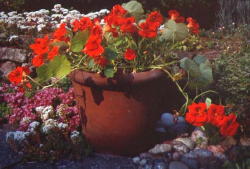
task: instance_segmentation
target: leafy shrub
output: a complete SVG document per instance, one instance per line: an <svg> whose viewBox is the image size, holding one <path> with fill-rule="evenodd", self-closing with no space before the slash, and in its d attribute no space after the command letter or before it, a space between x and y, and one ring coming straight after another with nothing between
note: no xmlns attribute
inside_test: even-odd
<svg viewBox="0 0 250 169"><path fill-rule="evenodd" d="M236 54L225 54L216 60L216 85L217 91L219 91L223 97L223 101L227 104L233 105L233 110L237 109L238 111L245 112L250 109L250 66L249 68L250 62L250 47L248 44L240 53Z"/></svg>

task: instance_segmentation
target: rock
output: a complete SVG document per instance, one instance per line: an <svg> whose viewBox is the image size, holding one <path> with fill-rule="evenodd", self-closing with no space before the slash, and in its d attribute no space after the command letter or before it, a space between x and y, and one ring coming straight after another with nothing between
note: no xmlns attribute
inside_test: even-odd
<svg viewBox="0 0 250 169"><path fill-rule="evenodd" d="M2 47L0 49L0 61L6 61L4 60L12 61L16 62L23 63L27 60L26 50L14 48Z"/></svg>
<svg viewBox="0 0 250 169"><path fill-rule="evenodd" d="M175 139L175 141L178 141L186 145L189 149L193 149L195 144L191 139L186 137L187 138L180 138L182 137Z"/></svg>
<svg viewBox="0 0 250 169"><path fill-rule="evenodd" d="M184 133L187 133L189 128L188 124L185 122L178 122L180 123L176 123L175 125L169 127L169 129L171 132L172 133L177 134L175 135L180 135Z"/></svg>
<svg viewBox="0 0 250 169"><path fill-rule="evenodd" d="M172 159L175 160L179 160L182 155L180 152L174 152L172 155Z"/></svg>
<svg viewBox="0 0 250 169"><path fill-rule="evenodd" d="M181 142L177 141L173 141L172 145L174 150L178 151L179 152L187 153L189 150L189 149L186 145Z"/></svg>
<svg viewBox="0 0 250 169"><path fill-rule="evenodd" d="M138 164L139 164L140 160L141 160L140 157L136 157L132 158L133 163Z"/></svg>
<svg viewBox="0 0 250 169"><path fill-rule="evenodd" d="M220 143L220 145L224 147L225 151L226 150L237 144L237 141L232 137L226 137L225 140Z"/></svg>
<svg viewBox="0 0 250 169"><path fill-rule="evenodd" d="M177 161L172 161L169 165L169 169L188 169L188 168L184 163Z"/></svg>
<svg viewBox="0 0 250 169"><path fill-rule="evenodd" d="M143 166L147 164L147 160L146 159L142 159L139 163L139 165Z"/></svg>
<svg viewBox="0 0 250 169"><path fill-rule="evenodd" d="M184 156L181 158L181 161L186 164L189 168L194 169L198 169L199 168L199 164L197 160L196 159L188 158Z"/></svg>
<svg viewBox="0 0 250 169"><path fill-rule="evenodd" d="M249 138L244 137L240 138L240 144L243 146L250 146L250 138Z"/></svg>
<svg viewBox="0 0 250 169"><path fill-rule="evenodd" d="M152 154L147 152L143 153L142 152L139 156L141 157L139 158L152 158Z"/></svg>
<svg viewBox="0 0 250 169"><path fill-rule="evenodd" d="M169 127L175 124L174 122L174 118L172 114L168 113L163 113L161 116L161 121L164 127Z"/></svg>
<svg viewBox="0 0 250 169"><path fill-rule="evenodd" d="M80 133L77 131L75 130L71 132L70 137L71 140L73 144L77 144L80 143L81 139Z"/></svg>
<svg viewBox="0 0 250 169"><path fill-rule="evenodd" d="M167 169L167 164L163 162L156 162L154 165L153 169Z"/></svg>
<svg viewBox="0 0 250 169"><path fill-rule="evenodd" d="M7 76L9 73L10 72L14 69L16 68L16 64L12 62L8 61L4 62L4 63L0 65L0 71L4 74L2 76L8 77Z"/></svg>
<svg viewBox="0 0 250 169"><path fill-rule="evenodd" d="M172 147L170 144L157 144L155 147L149 150L149 153L156 154L158 154L171 151Z"/></svg>
<svg viewBox="0 0 250 169"><path fill-rule="evenodd" d="M225 151L225 150L223 146L219 145L211 145L207 147L208 150L214 153L212 154L217 158L221 160L226 160L227 158L225 154L224 155Z"/></svg>
<svg viewBox="0 0 250 169"><path fill-rule="evenodd" d="M195 142L197 146L197 147L202 148L206 148L208 143L208 139L206 135L201 129L197 128L192 132L191 136L191 140Z"/></svg>

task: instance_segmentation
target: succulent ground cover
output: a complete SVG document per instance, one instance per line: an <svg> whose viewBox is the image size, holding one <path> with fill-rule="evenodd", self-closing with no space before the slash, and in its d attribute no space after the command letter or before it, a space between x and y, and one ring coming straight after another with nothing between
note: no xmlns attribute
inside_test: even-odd
<svg viewBox="0 0 250 169"><path fill-rule="evenodd" d="M216 30L202 31L198 37L191 35L182 41L176 43L170 51L173 56L181 59L181 63L171 67L172 78L180 84L190 96L190 100L197 103L190 104L185 119L176 111L162 115L158 125L156 129L163 138L169 138L168 132L174 134L172 138L154 147L146 153L132 159L137 168L169 168L179 166L183 166L195 169L199 167L207 167L207 160L212 159L214 163L210 168L221 168L221 164L226 168L247 168L249 161L248 145L250 146L248 138L250 133L248 127L250 117L249 112L249 88L250 80L249 56L250 42L249 25L236 26L231 24L228 28L222 27ZM0 120L7 117L9 123L16 127L16 131L7 133L6 140L14 151L26 153L28 158L34 160L58 159L65 155L72 154L72 157L78 157L89 153L90 149L81 134L80 118L74 101L74 97L68 80L64 78L63 82L55 83L58 79L51 79L52 85L43 89L36 89L32 92L24 93L22 88L1 81L0 94ZM74 10L69 10L56 5L52 11L44 10L20 14L14 12L10 13L1 13L0 22L3 31L8 34L2 42L12 42L12 46L16 45L19 33L37 36L52 31L62 22L69 21L74 18L78 19L84 16L96 17L108 13L108 10L101 10L95 13L84 15ZM218 118L223 120L214 119L205 114L212 111L218 112ZM210 93L206 95L198 95L209 90L217 91L217 94ZM197 89L197 84L191 84L195 80L201 83ZM224 124L233 124L227 129ZM207 125L212 123L216 128ZM235 138L223 136L232 136L236 134ZM20 46L25 49L29 46ZM193 125L197 127L194 131ZM236 157L241 156L243 160ZM225 114L224 108L227 110Z"/></svg>

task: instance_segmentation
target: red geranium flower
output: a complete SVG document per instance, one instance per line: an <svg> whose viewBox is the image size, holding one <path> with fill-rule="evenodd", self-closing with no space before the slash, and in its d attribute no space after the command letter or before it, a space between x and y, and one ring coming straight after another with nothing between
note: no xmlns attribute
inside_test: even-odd
<svg viewBox="0 0 250 169"><path fill-rule="evenodd" d="M180 15L178 11L174 10L170 10L168 11L168 15L169 15L171 20L176 20Z"/></svg>
<svg viewBox="0 0 250 169"><path fill-rule="evenodd" d="M225 115L224 112L224 106L220 105L211 104L207 112L208 112L208 121L212 124L218 127L221 125L221 122Z"/></svg>
<svg viewBox="0 0 250 169"><path fill-rule="evenodd" d="M122 32L124 32L133 33L137 31L137 29L135 25L134 26L135 22L135 18L133 17L127 17L129 18L125 18L123 22L123 23L120 28Z"/></svg>
<svg viewBox="0 0 250 169"><path fill-rule="evenodd" d="M157 36L157 31L154 26L147 22L144 22L139 25L140 26L140 30L138 32L140 36L147 38L153 38Z"/></svg>
<svg viewBox="0 0 250 169"><path fill-rule="evenodd" d="M146 20L146 22L152 24L157 28L161 25L163 21L163 17L162 16L158 11L153 11L155 12L151 12L148 16Z"/></svg>
<svg viewBox="0 0 250 169"><path fill-rule="evenodd" d="M208 120L206 109L206 104L204 103L197 103L199 104L194 103L193 104L188 106L188 112L186 114L186 121L195 126L201 126L205 124Z"/></svg>
<svg viewBox="0 0 250 169"><path fill-rule="evenodd" d="M32 63L35 67L39 67L43 65L44 63L44 57L41 55L37 55L32 59Z"/></svg>
<svg viewBox="0 0 250 169"><path fill-rule="evenodd" d="M124 54L124 58L131 61L132 60L134 60L137 56L134 50L133 50L129 48L128 48Z"/></svg>
<svg viewBox="0 0 250 169"><path fill-rule="evenodd" d="M102 29L100 25L94 25L91 30L91 32L90 36L93 38L102 39Z"/></svg>
<svg viewBox="0 0 250 169"><path fill-rule="evenodd" d="M57 56L59 51L59 47L58 46L54 46L49 52L47 57L48 57L49 60L53 60L55 56Z"/></svg>
<svg viewBox="0 0 250 169"><path fill-rule="evenodd" d="M187 26L190 30L192 33L197 34L199 33L199 27L200 27L196 20L190 17L188 18L187 19L188 25Z"/></svg>
<svg viewBox="0 0 250 169"><path fill-rule="evenodd" d="M22 82L26 75L30 74L30 72L28 68L26 67L22 67L18 66L17 68L11 71L8 75L8 79L9 79L11 83L16 84L16 85Z"/></svg>
<svg viewBox="0 0 250 169"><path fill-rule="evenodd" d="M226 116L225 115L222 121L222 124L220 128L220 133L224 136L231 136L235 135L238 129L239 125L239 124L236 120L236 115L232 113L230 115Z"/></svg>
<svg viewBox="0 0 250 169"><path fill-rule="evenodd" d="M102 45L101 44L101 39L96 39L94 36L94 38L90 36L86 44L84 50L83 48L83 52L92 57L95 57L101 55L104 51L104 49Z"/></svg>
<svg viewBox="0 0 250 169"><path fill-rule="evenodd" d="M84 17L79 20L76 20L72 23L73 27L73 31L76 32L79 30L81 31L91 28L93 24L92 23L91 19L87 17Z"/></svg>
<svg viewBox="0 0 250 169"><path fill-rule="evenodd" d="M48 36L47 35L42 38L37 38L35 41L35 43L30 45L30 47L36 55L41 55L46 54L49 50L49 45L50 41Z"/></svg>
<svg viewBox="0 0 250 169"><path fill-rule="evenodd" d="M70 39L66 36L67 34L66 24L64 23L60 25L58 29L57 28L53 34L53 37L54 39L60 41L65 41L66 42Z"/></svg>
<svg viewBox="0 0 250 169"><path fill-rule="evenodd" d="M101 67L105 67L107 65L108 61L105 57L101 55L102 56L95 57L94 59L95 63L101 66Z"/></svg>
<svg viewBox="0 0 250 169"><path fill-rule="evenodd" d="M113 7L110 13L112 14L110 15L123 16L128 12L120 5L117 5L113 6Z"/></svg>

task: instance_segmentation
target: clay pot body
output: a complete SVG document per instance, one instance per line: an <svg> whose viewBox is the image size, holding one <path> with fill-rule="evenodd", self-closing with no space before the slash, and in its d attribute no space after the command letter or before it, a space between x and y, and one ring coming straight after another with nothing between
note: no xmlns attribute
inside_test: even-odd
<svg viewBox="0 0 250 169"><path fill-rule="evenodd" d="M134 155L147 150L157 143L157 136L154 130L157 121L160 117L160 114L167 110L172 110L177 107L180 96L178 91L173 82L169 79L165 73L159 70L153 70L139 73L123 74L111 79L106 78L98 74L85 72L80 70L76 70L70 74L77 103L80 110L83 127L83 132L90 143L97 152L117 154L120 155Z"/></svg>

